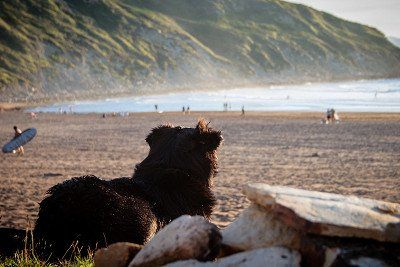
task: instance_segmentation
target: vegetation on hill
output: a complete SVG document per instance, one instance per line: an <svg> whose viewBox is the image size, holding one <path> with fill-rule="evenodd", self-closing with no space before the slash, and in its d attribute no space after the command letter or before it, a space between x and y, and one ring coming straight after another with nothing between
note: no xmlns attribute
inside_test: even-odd
<svg viewBox="0 0 400 267"><path fill-rule="evenodd" d="M384 35L376 29L340 19L329 14L301 5L275 0L162 0L57 0L0 0L0 102L11 101L53 100L78 97L83 98L128 93L152 93L175 89L180 89L218 85L230 86L248 83L278 83L373 77L400 76L400 49L391 44Z"/></svg>

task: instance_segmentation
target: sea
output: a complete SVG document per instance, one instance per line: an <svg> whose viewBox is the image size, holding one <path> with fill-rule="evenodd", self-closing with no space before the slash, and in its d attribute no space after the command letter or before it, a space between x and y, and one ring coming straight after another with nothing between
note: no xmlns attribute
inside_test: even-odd
<svg viewBox="0 0 400 267"><path fill-rule="evenodd" d="M36 107L30 110L34 112L63 112L86 113L102 113L151 112L156 111L161 112L182 111L182 107L189 107L191 111L239 111L243 108L247 111L314 111L323 112L332 107L339 112L400 112L400 79L378 79L376 80L362 80L325 83L308 83L297 85L279 85L260 87L246 87L208 91L196 91L112 98L89 101L72 101Z"/></svg>

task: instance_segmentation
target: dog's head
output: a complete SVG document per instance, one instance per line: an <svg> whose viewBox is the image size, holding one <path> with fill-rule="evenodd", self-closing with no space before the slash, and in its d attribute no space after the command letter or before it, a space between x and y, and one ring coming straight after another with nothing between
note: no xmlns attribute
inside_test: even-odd
<svg viewBox="0 0 400 267"><path fill-rule="evenodd" d="M209 127L204 119L200 119L197 125L193 128L184 128L179 126L175 127L171 125L162 125L153 129L151 133L147 136L146 141L150 147L150 151L148 156L140 165L146 165L151 164L167 168L183 170L201 179L209 179L217 173L217 149L220 145L223 139L220 131L216 131Z"/></svg>

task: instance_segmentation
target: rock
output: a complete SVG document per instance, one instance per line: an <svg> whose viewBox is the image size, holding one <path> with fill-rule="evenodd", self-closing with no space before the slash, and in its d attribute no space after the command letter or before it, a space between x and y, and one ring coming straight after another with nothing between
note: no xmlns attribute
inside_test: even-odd
<svg viewBox="0 0 400 267"><path fill-rule="evenodd" d="M295 251L282 247L271 247L269 248L265 248L248 251L232 255L228 257L222 258L215 262L201 262L193 260L184 261L180 261L176 262L166 265L166 267L231 267L235 266L248 267L291 267L300 266L301 257L299 253Z"/></svg>
<svg viewBox="0 0 400 267"><path fill-rule="evenodd" d="M331 236L353 237L366 238L390 242L400 242L400 204L386 202L352 196L346 196L335 194L310 191L279 186L271 186L264 184L249 184L244 189L244 194L252 201L270 210L274 213L279 220L290 226L303 232Z"/></svg>
<svg viewBox="0 0 400 267"><path fill-rule="evenodd" d="M125 242L120 242L112 244L106 248L104 248L97 250L94 256L94 267L126 267L134 257L144 246L136 244Z"/></svg>
<svg viewBox="0 0 400 267"><path fill-rule="evenodd" d="M361 258L354 259L350 261L351 266L350 264L349 266L368 267L387 267L390 265L387 265L384 261L377 259L366 257L359 257Z"/></svg>
<svg viewBox="0 0 400 267"><path fill-rule="evenodd" d="M332 237L325 236L307 235L302 238L299 251L302 256L302 266L354 266L351 261L356 261L360 258L372 258L376 261L384 262L391 266L400 266L400 244L389 242L381 242L370 239L354 238Z"/></svg>
<svg viewBox="0 0 400 267"><path fill-rule="evenodd" d="M273 213L261 206L256 204L252 204L240 214L236 220L225 228L222 232L223 239L222 241L223 245L235 250L250 250L258 248L276 246L285 246L294 249L298 249L301 237L298 231L286 225L279 220L275 218Z"/></svg>
<svg viewBox="0 0 400 267"><path fill-rule="evenodd" d="M217 227L200 216L191 216L185 215L176 219L166 226L156 234L136 256L129 265L129 267L142 266L159 266L179 260L190 259L195 259L203 261L213 259L218 255L222 237Z"/></svg>
<svg viewBox="0 0 400 267"><path fill-rule="evenodd" d="M217 258L220 258L229 256L233 254L239 253L245 251L242 249L236 248L232 246L225 244L222 243L221 246L219 254L218 253Z"/></svg>

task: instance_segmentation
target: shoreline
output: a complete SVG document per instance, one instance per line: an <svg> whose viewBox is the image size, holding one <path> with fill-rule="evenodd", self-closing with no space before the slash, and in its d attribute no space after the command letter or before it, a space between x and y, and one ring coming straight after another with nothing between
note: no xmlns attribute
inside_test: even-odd
<svg viewBox="0 0 400 267"><path fill-rule="evenodd" d="M244 117L264 117L273 119L306 120L319 120L325 117L325 112L309 111L251 111L246 111L246 112ZM211 116L221 118L227 117L228 118L242 118L240 111L191 111L190 114L183 114L182 112L174 111L167 111L162 113L154 112L127 112L126 118L130 116L150 116L167 117L172 116L183 117L187 116L197 118ZM400 112L365 112L339 112L341 122L358 120L375 120L396 121L400 120ZM48 112L37 112L37 116L46 115L44 116L69 117L101 117L104 112L73 113L67 112L68 113ZM2 114L22 113L29 115L26 109L29 108L19 106L15 108L0 110L0 119ZM126 116L120 116L117 111L115 116L109 115L113 112L106 112L108 118L126 117Z"/></svg>
<svg viewBox="0 0 400 267"><path fill-rule="evenodd" d="M240 88L247 88L247 87L259 89L266 87L279 86L305 85L310 83L313 84L336 83L345 82L370 81L377 80L385 80L400 79L400 76L396 77L356 77L345 79L333 79L322 81L323 80L290 82L261 82L247 83L232 85L215 85L191 87L180 87L176 86L160 92L145 92L141 91L126 93L128 92L105 94L101 94L93 97L77 96L72 96L66 97L62 100L58 100L51 98L44 98L25 102L21 101L13 102L0 102L0 110L11 110L25 108L33 108L39 106L66 103L76 101L94 101L99 100L120 98L129 97L152 96L162 95L172 93L208 92L226 90L232 90Z"/></svg>

